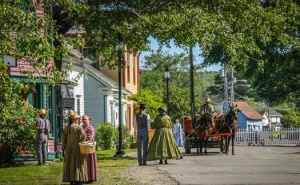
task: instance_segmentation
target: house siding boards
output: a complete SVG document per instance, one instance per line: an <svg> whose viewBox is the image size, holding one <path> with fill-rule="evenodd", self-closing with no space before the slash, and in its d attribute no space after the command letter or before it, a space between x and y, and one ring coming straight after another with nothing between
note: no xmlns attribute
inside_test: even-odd
<svg viewBox="0 0 300 185"><path fill-rule="evenodd" d="M77 86L74 87L74 91L75 105L74 109L77 113L81 115L81 116L84 115L85 110L84 109L84 80L83 78L79 78L77 84L78 82ZM79 72L83 71L83 69L82 67L74 66L72 70L73 70L71 74L71 79L76 77L79 73ZM80 101L79 108L77 103L79 100Z"/></svg>
<svg viewBox="0 0 300 185"><path fill-rule="evenodd" d="M99 82L95 80L95 79L88 75L87 77L89 78L85 79L84 80L84 88L85 94L84 98L85 106L85 114L89 115L91 119L91 125L95 128L100 124L104 122L104 105L103 98L105 97L98 92Z"/></svg>
<svg viewBox="0 0 300 185"><path fill-rule="evenodd" d="M241 113L238 113L238 127L242 129L246 129L247 127L247 117Z"/></svg>
<svg viewBox="0 0 300 185"><path fill-rule="evenodd" d="M269 116L271 120L272 124L274 122L281 123L281 119L282 115L280 114L272 108L270 106L269 111L270 116Z"/></svg>
<svg viewBox="0 0 300 185"><path fill-rule="evenodd" d="M100 68L99 67L99 71L100 71L104 74L106 75L113 80L117 82L118 82L118 70L116 69L108 69L110 68L106 65L104 66ZM122 76L123 74L123 72L121 72ZM124 79L123 75L122 77L122 79ZM122 84L123 86L123 82L122 80Z"/></svg>
<svg viewBox="0 0 300 185"><path fill-rule="evenodd" d="M253 130L262 130L263 125L262 120L263 120L263 116L256 111L255 109L250 106L245 102L236 102L233 104L237 105L238 110L239 108L238 117L238 125L240 129Z"/></svg>
<svg viewBox="0 0 300 185"><path fill-rule="evenodd" d="M104 122L111 122L115 127L119 127L119 116L118 118L119 113L118 102L119 104L118 95L118 83L113 80L101 72L89 65L83 64L84 67L87 71L86 77L84 83L85 81L85 110L87 114L91 116L91 124L96 127ZM125 117L126 106L122 104L122 117L121 122L124 126L125 122ZM124 96L131 93L123 87L122 87L122 98L121 102L125 102Z"/></svg>
<svg viewBox="0 0 300 185"><path fill-rule="evenodd" d="M139 54L138 54L135 52L129 53L127 52L126 56L128 57L125 59L130 61L126 61L127 67L129 67L129 73L127 69L123 71L126 72L125 76L124 87L129 90L132 94L134 94L138 93L139 89L139 82L138 78L139 70ZM130 133L134 134L133 119L135 113L134 110L134 106L136 103L127 99L126 98L127 109L126 114L126 118L127 126L129 129ZM129 74L129 79L128 77Z"/></svg>

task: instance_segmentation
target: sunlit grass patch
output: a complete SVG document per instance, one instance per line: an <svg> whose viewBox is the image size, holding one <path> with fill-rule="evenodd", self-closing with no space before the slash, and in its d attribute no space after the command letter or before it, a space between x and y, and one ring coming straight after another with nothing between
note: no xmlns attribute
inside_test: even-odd
<svg viewBox="0 0 300 185"><path fill-rule="evenodd" d="M0 168L0 185L4 184L19 185L41 185L39 184L48 185L54 185L69 184L67 183L62 183L63 162L54 162L51 164L42 166L32 165L34 164L14 167L4 168ZM98 182L93 184L110 185L108 184L129 185L134 185L137 183L133 183L131 175L129 172L129 167L134 164L137 163L137 159L134 157L115 157L116 150L103 150L97 151L97 155L98 163L97 161L98 175ZM127 153L136 152L136 149L129 149L124 151Z"/></svg>

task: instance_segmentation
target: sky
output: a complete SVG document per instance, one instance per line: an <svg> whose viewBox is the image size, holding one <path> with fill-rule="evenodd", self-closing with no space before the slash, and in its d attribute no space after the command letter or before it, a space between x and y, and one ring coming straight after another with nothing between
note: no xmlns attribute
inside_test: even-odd
<svg viewBox="0 0 300 185"><path fill-rule="evenodd" d="M163 51L168 53L172 55L175 53L179 53L186 52L184 49L176 47L172 41L171 43L171 48L163 47ZM203 58L199 56L201 53L201 51L199 47L195 47L194 49L193 47L193 54L195 58L194 63L201 63L203 62ZM152 50L156 50L155 51L159 48L158 43L154 38L150 37L149 39L151 42L150 46ZM205 69L208 71L218 71L222 68L221 67L220 65L212 65L208 67ZM151 54L151 52L142 52L140 57L141 65L143 65L144 57ZM189 53L186 54L189 55Z"/></svg>

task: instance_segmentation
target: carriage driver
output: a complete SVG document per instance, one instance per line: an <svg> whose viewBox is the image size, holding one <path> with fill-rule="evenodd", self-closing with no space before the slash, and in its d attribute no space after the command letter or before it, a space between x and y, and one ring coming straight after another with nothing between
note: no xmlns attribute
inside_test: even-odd
<svg viewBox="0 0 300 185"><path fill-rule="evenodd" d="M213 124L215 124L213 118L214 111L214 107L210 104L211 102L210 98L207 97L205 100L205 104L203 104L200 108L200 117L206 113L208 113L212 115L212 125L213 123L212 127L216 126Z"/></svg>

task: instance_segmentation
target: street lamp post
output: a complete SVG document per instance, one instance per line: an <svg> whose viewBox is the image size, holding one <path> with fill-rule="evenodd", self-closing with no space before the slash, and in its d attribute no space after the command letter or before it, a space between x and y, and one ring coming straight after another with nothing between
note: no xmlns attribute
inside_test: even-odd
<svg viewBox="0 0 300 185"><path fill-rule="evenodd" d="M167 109L168 113L170 113L169 104L169 86L168 88L169 84L168 84L170 77L170 72L168 67L165 68L165 73L166 87L167 90L166 95L166 99Z"/></svg>
<svg viewBox="0 0 300 185"><path fill-rule="evenodd" d="M126 153L122 150L122 104L122 97L121 93L122 89L122 80L120 63L121 61L121 55L124 48L123 42L123 38L121 34L119 32L118 34L118 45L116 46L116 50L118 53L118 81L119 99L119 148L117 152L116 151L116 155L122 155Z"/></svg>

